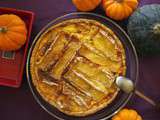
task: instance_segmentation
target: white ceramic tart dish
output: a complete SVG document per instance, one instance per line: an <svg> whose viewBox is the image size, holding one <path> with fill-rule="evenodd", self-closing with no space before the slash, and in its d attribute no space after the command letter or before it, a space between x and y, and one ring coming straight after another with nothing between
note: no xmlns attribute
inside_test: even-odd
<svg viewBox="0 0 160 120"><path fill-rule="evenodd" d="M50 104L55 107L60 111L68 115L75 116L86 116L94 113L108 106L115 98L118 94L119 90L114 81L117 76L124 75L126 74L126 59L124 47L119 39L116 35L111 29L106 26L95 20L87 19L82 19L79 18L75 19L66 20L50 27L41 35L35 45L31 55L30 62L30 71L32 79L33 84L37 90L44 100Z"/></svg>

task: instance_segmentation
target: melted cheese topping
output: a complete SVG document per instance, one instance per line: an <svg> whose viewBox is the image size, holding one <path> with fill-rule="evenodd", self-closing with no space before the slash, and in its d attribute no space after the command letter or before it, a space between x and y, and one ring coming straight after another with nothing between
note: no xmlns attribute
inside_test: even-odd
<svg viewBox="0 0 160 120"><path fill-rule="evenodd" d="M40 94L45 100L58 109L66 114L70 115L79 116L85 116L96 112L101 109L105 107L113 101L117 94L119 90L114 83L116 76L124 75L126 70L125 59L125 54L124 49L120 41L116 36L110 29L94 20L82 19L72 19L53 26L44 32L40 37L36 44L31 57L31 73L33 82L36 88Z"/></svg>

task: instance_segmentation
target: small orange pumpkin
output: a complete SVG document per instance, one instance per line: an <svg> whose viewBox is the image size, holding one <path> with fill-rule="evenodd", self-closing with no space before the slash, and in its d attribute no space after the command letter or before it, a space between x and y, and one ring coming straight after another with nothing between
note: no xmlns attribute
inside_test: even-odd
<svg viewBox="0 0 160 120"><path fill-rule="evenodd" d="M26 26L24 22L21 18L16 15L12 14L2 14L4 15L0 15L0 50L9 51L17 50L18 49L22 47L22 45L24 45L26 41L27 34L27 30Z"/></svg>
<svg viewBox="0 0 160 120"><path fill-rule="evenodd" d="M101 2L101 0L72 0L73 4L75 5L78 10L83 11L90 11L95 9Z"/></svg>
<svg viewBox="0 0 160 120"><path fill-rule="evenodd" d="M115 20L122 20L130 16L137 7L138 5L138 0L103 0L103 7L105 11L107 16Z"/></svg>
<svg viewBox="0 0 160 120"><path fill-rule="evenodd" d="M112 118L112 120L142 120L141 116L134 110L130 109L122 109L121 111Z"/></svg>

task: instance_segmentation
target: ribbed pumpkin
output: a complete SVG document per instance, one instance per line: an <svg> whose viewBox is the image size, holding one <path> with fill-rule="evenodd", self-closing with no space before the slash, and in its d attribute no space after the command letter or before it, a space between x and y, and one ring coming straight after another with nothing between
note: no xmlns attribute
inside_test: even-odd
<svg viewBox="0 0 160 120"><path fill-rule="evenodd" d="M114 120L142 120L141 116L139 115L138 114L135 110L129 109L124 109L122 110L116 115L111 119Z"/></svg>
<svg viewBox="0 0 160 120"><path fill-rule="evenodd" d="M26 26L24 22L21 18L16 15L12 14L2 14L4 15L0 15L0 50L9 51L17 50L18 49L22 47L26 41L27 31L27 30Z"/></svg>
<svg viewBox="0 0 160 120"><path fill-rule="evenodd" d="M95 9L101 2L101 0L72 0L73 4L75 5L78 10L83 11L90 11Z"/></svg>
<svg viewBox="0 0 160 120"><path fill-rule="evenodd" d="M103 0L103 7L105 11L107 16L115 20L122 20L130 16L137 7L138 5L138 0Z"/></svg>
<svg viewBox="0 0 160 120"><path fill-rule="evenodd" d="M146 5L136 10L132 16L130 17L127 29L128 29L128 32L131 39L134 43L140 56L152 55L156 54L160 54L160 5L158 4L154 4L150 5Z"/></svg>

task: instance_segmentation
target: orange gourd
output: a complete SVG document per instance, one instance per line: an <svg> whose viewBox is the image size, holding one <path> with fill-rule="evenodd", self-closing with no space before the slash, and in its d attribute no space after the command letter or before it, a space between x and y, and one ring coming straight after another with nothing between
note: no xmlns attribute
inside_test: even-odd
<svg viewBox="0 0 160 120"><path fill-rule="evenodd" d="M122 20L130 16L137 7L138 5L138 0L103 0L103 7L105 11L107 16L115 20Z"/></svg>
<svg viewBox="0 0 160 120"><path fill-rule="evenodd" d="M120 112L113 117L112 116L112 120L142 120L142 118L135 110L129 109L122 109Z"/></svg>
<svg viewBox="0 0 160 120"><path fill-rule="evenodd" d="M83 11L90 11L95 9L101 2L101 0L72 0L73 4L75 5L78 10Z"/></svg>
<svg viewBox="0 0 160 120"><path fill-rule="evenodd" d="M22 45L24 45L26 41L27 34L27 30L26 26L24 22L21 18L16 15L12 14L2 14L4 15L0 15L0 50L9 51L17 50L18 49L22 47Z"/></svg>

